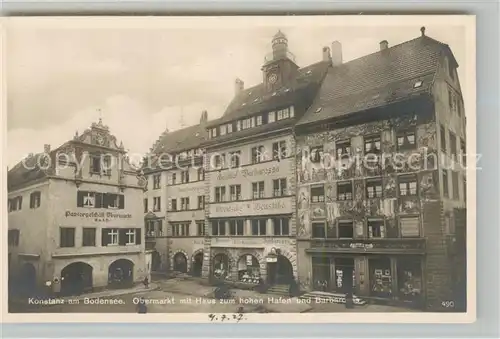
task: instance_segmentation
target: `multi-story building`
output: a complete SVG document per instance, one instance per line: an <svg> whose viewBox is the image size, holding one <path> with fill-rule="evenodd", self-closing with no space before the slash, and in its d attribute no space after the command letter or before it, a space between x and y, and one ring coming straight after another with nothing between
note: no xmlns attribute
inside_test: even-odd
<svg viewBox="0 0 500 339"><path fill-rule="evenodd" d="M81 135L76 134L73 138L55 150L51 150L49 145L45 145L44 152L27 157L8 172L8 214L9 268L12 288L17 286L22 292L33 293L38 286L50 285L54 292L69 294L109 286L131 285L149 275L149 259L145 252L144 244L142 204L143 192L140 178L129 164L124 148L100 121L95 123Z"/></svg>
<svg viewBox="0 0 500 339"><path fill-rule="evenodd" d="M457 63L449 46L426 36L424 27L420 37L392 47L385 41L380 42L380 51L349 62L332 66L327 73L315 102L296 126L297 148L297 210L298 276L303 289L346 292L346 287L354 286L354 295L387 301L424 303L431 309L438 309L443 301L457 299L453 294L453 280L465 280L465 262L455 263L453 244L456 227L465 233L465 172L460 164L465 152L465 114L457 71Z"/></svg>
<svg viewBox="0 0 500 339"><path fill-rule="evenodd" d="M311 104L329 65L339 61L338 44L334 44L333 59L327 46L323 50L323 57L320 62L301 68L296 63L294 57L288 50L288 41L283 33L279 32L272 38L272 53L266 56L262 71L263 82L245 90L243 81L236 79L235 84L235 95L221 118L212 121L208 124L209 140L203 144L206 152L205 162L206 184L206 235L204 247L203 277L216 276L227 280L255 283L262 279L272 285L289 282L297 276L297 267L295 215L295 143L292 130L293 126Z"/></svg>
<svg viewBox="0 0 500 339"><path fill-rule="evenodd" d="M205 192L203 158L203 152L200 146L207 136L206 126L208 117L207 112L203 110L199 124L171 132L165 131L151 149L151 154L146 160L143 167L143 171L148 180L148 187L145 193L144 206L146 229L146 243L148 247L154 249L152 257L153 263L153 271L189 273L195 276L201 276L203 258L205 211Z"/></svg>

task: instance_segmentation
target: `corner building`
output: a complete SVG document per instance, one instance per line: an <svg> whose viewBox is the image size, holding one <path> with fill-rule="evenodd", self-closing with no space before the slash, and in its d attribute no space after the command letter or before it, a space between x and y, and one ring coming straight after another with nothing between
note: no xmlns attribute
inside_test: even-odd
<svg viewBox="0 0 500 339"><path fill-rule="evenodd" d="M243 81L236 79L235 84L235 95L222 117L207 124L209 140L203 144L206 152L205 162L206 184L206 225L203 264L203 277L210 278L214 277L244 284L257 284L260 279L278 289L297 277L296 229L295 170L295 142L292 131L293 126L309 107L331 62L330 49L326 46L323 51L323 60L315 64L301 68L296 64L294 57L288 50L288 41L283 33L279 32L272 38L272 52L266 57L262 70L263 82L245 90Z"/></svg>
<svg viewBox="0 0 500 339"><path fill-rule="evenodd" d="M330 68L319 91L318 98L296 126L298 156L297 161L297 231L299 279L304 289L346 293L352 287L356 296L368 299L400 304L411 304L442 311L442 301L464 298L465 261L457 249L457 240L465 237L466 175L461 165L465 157L465 117L461 92L456 70L458 66L449 47L427 36L423 27L420 37L389 48L387 41L382 41L378 52Z"/></svg>
<svg viewBox="0 0 500 339"><path fill-rule="evenodd" d="M205 178L203 164L203 152L200 146L207 138L206 126L209 113L202 111L199 124L173 131L165 131L153 146L150 153L143 167L143 171L148 182L144 197L144 219L146 230L146 244L152 251L152 268L155 273L188 274L200 277L202 269L205 229Z"/></svg>
<svg viewBox="0 0 500 339"><path fill-rule="evenodd" d="M52 292L67 295L101 289L107 287L127 287L149 276L150 258L145 251L141 205L143 190L143 180L129 164L124 148L109 131L108 127L99 122L95 123L80 136L77 131L75 137L54 150L50 150L50 145L45 145L43 153L31 154L8 172L8 183L9 211L8 215L9 287L12 293L35 294L50 281Z"/></svg>

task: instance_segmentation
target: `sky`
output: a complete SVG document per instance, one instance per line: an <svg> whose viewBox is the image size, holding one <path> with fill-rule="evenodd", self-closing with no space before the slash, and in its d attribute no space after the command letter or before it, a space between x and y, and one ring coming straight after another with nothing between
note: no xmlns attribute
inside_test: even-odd
<svg viewBox="0 0 500 339"><path fill-rule="evenodd" d="M254 24L174 25L153 27L136 25L124 26L82 24L73 26L15 24L6 28L7 131L7 164L10 168L30 153L42 152L45 143L55 148L73 137L76 131L81 133L100 118L129 152L145 154L166 128L171 131L197 123L203 110L207 110L209 119L220 117L234 95L234 80L240 77L248 88L262 81L261 68L265 55L271 51L271 38L280 28L289 39L289 49L296 57L296 62L302 67L321 60L323 47L337 40L341 42L344 63L377 51L381 40L387 40L390 46L418 37L422 24L376 25L342 26L337 23L317 25L313 19L308 24L274 23L271 19L262 19ZM465 62L466 48L463 26L450 24L426 25L426 35L449 45L460 65ZM462 66L457 72L462 85L466 76Z"/></svg>

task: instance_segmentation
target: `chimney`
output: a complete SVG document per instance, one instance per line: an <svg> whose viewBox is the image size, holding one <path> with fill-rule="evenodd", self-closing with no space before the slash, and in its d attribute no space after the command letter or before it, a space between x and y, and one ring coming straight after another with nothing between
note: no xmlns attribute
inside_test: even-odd
<svg viewBox="0 0 500 339"><path fill-rule="evenodd" d="M334 41L332 44L331 55L332 61L332 65L335 66L341 65L343 63L342 58L342 47L340 42L338 41Z"/></svg>
<svg viewBox="0 0 500 339"><path fill-rule="evenodd" d="M200 124L205 124L208 120L208 114L206 110L203 110L201 116L200 120Z"/></svg>
<svg viewBox="0 0 500 339"><path fill-rule="evenodd" d="M324 48L323 46L322 59L324 61L331 61L331 59L330 48L326 46Z"/></svg>
<svg viewBox="0 0 500 339"><path fill-rule="evenodd" d="M44 153L46 153L46 154L50 153L51 148L50 144L44 144Z"/></svg>
<svg viewBox="0 0 500 339"><path fill-rule="evenodd" d="M241 79L237 78L236 77L235 84L235 95L237 95L241 93L244 89L244 83Z"/></svg>
<svg viewBox="0 0 500 339"><path fill-rule="evenodd" d="M384 40L380 42L380 48L381 52L382 50L386 50L388 47L388 41L386 40Z"/></svg>

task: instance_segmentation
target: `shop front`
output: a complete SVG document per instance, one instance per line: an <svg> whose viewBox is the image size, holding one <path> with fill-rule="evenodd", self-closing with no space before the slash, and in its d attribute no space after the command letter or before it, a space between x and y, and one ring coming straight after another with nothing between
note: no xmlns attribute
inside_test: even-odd
<svg viewBox="0 0 500 339"><path fill-rule="evenodd" d="M371 244L363 246L359 243L344 248L336 247L326 247L323 242L321 247L312 247L306 250L307 260L310 264L311 275L308 288L313 291L319 291L337 293L346 293L351 292L360 297L382 302L393 301L397 303L410 304L417 306L423 301L425 287L423 280L424 275L423 256L418 250L396 251L391 250L386 252L377 244Z"/></svg>
<svg viewBox="0 0 500 339"><path fill-rule="evenodd" d="M265 283L270 285L281 284L289 284L296 274L296 263L294 247L294 240L289 238L260 238L243 237L239 238L213 238L211 248L212 256L211 273L212 277L218 280L222 280L245 284L254 285Z"/></svg>

